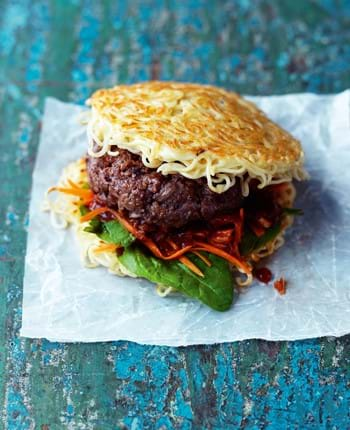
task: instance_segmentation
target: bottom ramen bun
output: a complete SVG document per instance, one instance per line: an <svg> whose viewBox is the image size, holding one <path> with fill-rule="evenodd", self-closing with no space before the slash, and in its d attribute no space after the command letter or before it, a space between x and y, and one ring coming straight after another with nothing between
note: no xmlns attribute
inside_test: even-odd
<svg viewBox="0 0 350 430"><path fill-rule="evenodd" d="M57 186L50 188L49 193L57 192L46 201L54 222L61 226L74 225L80 246L82 259L88 267L105 266L114 274L146 278L157 285L157 292L162 296L178 292L199 300L214 309L221 311L229 309L233 300L234 285L247 286L252 282L254 265L263 257L271 254L283 244L283 234L299 211L293 208L295 192L292 180L302 180L308 177L303 167L304 154L300 143L287 132L272 121L252 103L235 93L216 87L196 84L167 82L146 82L132 85L122 85L95 92L87 103L91 108L86 118L87 132L87 155L66 168Z"/></svg>

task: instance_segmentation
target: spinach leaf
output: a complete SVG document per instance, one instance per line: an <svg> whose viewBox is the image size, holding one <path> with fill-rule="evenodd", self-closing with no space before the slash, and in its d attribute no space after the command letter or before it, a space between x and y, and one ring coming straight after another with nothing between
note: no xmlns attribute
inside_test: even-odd
<svg viewBox="0 0 350 430"><path fill-rule="evenodd" d="M96 217L89 221L89 223L84 229L84 231L95 234L101 239L106 242L115 244L120 245L124 247L128 247L135 241L135 237L126 230L119 222L115 220L103 222ZM85 207L81 205L80 210L83 215L89 211L83 213Z"/></svg>
<svg viewBox="0 0 350 430"><path fill-rule="evenodd" d="M117 221L115 220L104 222L100 221L98 217L94 217L84 229L84 231L95 234L99 237L106 242L115 244L120 245L124 247L130 246L130 244L134 242L135 238ZM81 216L83 216L89 212L89 208L82 204L79 208Z"/></svg>
<svg viewBox="0 0 350 430"><path fill-rule="evenodd" d="M135 241L135 237L124 228L118 221L112 220L113 221L103 222L102 225L102 233L98 234L100 238L106 242L115 244L120 245L124 247L128 247Z"/></svg>
<svg viewBox="0 0 350 430"><path fill-rule="evenodd" d="M248 228L245 229L242 240L240 244L240 251L243 256L246 256L250 254L254 251L262 247L272 240L278 235L281 230L281 225L282 224L278 223L266 230L262 236L258 237Z"/></svg>
<svg viewBox="0 0 350 430"><path fill-rule="evenodd" d="M124 247L124 252L119 258L122 264L131 272L140 277L146 278L152 282L159 283L169 286L191 297L196 298L215 310L222 311L229 309L232 303L233 297L233 282L229 264L224 260L217 256L204 253L211 262L213 266L209 267L195 255L191 256L192 261L197 265L204 274L204 278L199 277L179 261L164 261L150 255L137 245L131 246L136 239L119 222L115 220L103 222L96 217L89 221L88 226L83 230L95 234L106 242L120 245ZM86 207L81 207L80 210L83 215L89 211Z"/></svg>
<svg viewBox="0 0 350 430"><path fill-rule="evenodd" d="M152 282L170 286L182 293L199 300L213 309L219 311L224 311L229 309L233 300L233 280L229 265L226 261L214 255L203 253L212 263L211 267L206 266L204 262L195 255L191 256L191 261L198 266L204 275L204 278L199 277L179 261L164 261L147 254L139 246L132 246L125 249L123 253L119 258L120 262L131 272L140 277L146 278Z"/></svg>
<svg viewBox="0 0 350 430"><path fill-rule="evenodd" d="M103 230L103 223L96 217L91 220L90 221L88 225L84 229L84 231L96 234L97 235L101 234Z"/></svg>
<svg viewBox="0 0 350 430"><path fill-rule="evenodd" d="M257 240L258 238L250 229L246 228L245 228L242 239L239 245L241 255L246 256L252 253L252 252L256 247Z"/></svg>
<svg viewBox="0 0 350 430"><path fill-rule="evenodd" d="M96 217L91 220L90 221L88 225L84 228L84 231L91 233L100 234L102 231L102 222ZM79 208L81 216L83 216L90 212L87 206L83 205L82 204Z"/></svg>

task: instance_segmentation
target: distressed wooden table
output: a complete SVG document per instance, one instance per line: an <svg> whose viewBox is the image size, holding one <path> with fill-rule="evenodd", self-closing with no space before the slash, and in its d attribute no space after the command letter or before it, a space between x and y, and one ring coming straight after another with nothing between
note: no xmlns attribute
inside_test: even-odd
<svg viewBox="0 0 350 430"><path fill-rule="evenodd" d="M264 94L304 91L337 92L350 87L350 1L300 1L190 1L177 3L170 1L83 1L1 0L0 57L0 146L0 288L0 382L1 428L14 429L209 429L342 429L350 428L350 358L350 337L318 339L298 342L247 341L221 345L178 348L143 346L127 342L91 344L61 344L40 340L26 340L18 337L21 319L22 283L31 178L38 141L44 98L49 95L81 104L96 87L148 79L174 79L219 84L243 93Z"/></svg>

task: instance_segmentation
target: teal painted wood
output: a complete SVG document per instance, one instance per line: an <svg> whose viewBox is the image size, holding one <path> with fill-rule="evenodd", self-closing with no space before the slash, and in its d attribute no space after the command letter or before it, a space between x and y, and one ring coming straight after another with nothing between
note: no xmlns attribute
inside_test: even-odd
<svg viewBox="0 0 350 430"><path fill-rule="evenodd" d="M23 268L31 177L37 148L44 97L49 96L80 103L97 87L153 78L206 82L225 86L244 93L265 94L302 91L335 92L350 87L350 5L348 1L218 1L190 0L182 4L169 1L54 1L6 0L0 2L0 120L0 289L0 383L1 427L9 429L170 429L174 428L257 429L350 429L349 363L350 337L292 342L247 341L221 345L178 348L144 346L123 342L82 345L67 345L19 338Z"/></svg>

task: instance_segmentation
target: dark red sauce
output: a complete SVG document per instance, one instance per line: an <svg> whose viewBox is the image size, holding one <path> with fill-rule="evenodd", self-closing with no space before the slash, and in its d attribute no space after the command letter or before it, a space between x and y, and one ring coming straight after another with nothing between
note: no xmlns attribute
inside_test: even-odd
<svg viewBox="0 0 350 430"><path fill-rule="evenodd" d="M122 247L118 248L117 247L116 252L117 256L119 257L123 254L124 250L124 248Z"/></svg>
<svg viewBox="0 0 350 430"><path fill-rule="evenodd" d="M280 293L278 294L284 295L286 292L286 287L287 283L285 279L283 278L281 278L274 282L274 288Z"/></svg>
<svg viewBox="0 0 350 430"><path fill-rule="evenodd" d="M255 271L254 272L254 275L256 279L257 279L261 282L266 283L266 284L270 282L272 278L272 274L270 270L268 268L264 267L253 270Z"/></svg>

